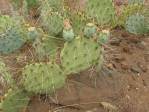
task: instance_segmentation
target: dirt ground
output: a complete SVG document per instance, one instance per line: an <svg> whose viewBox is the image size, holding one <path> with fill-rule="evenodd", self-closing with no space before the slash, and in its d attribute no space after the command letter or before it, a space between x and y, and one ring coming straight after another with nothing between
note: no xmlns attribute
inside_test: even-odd
<svg viewBox="0 0 149 112"><path fill-rule="evenodd" d="M111 38L108 44L104 46L105 51L104 54L105 55L104 60L104 65L99 73L95 73L94 69L87 70L78 74L76 74L68 78L66 85L61 89L57 91L54 95L48 96L42 95L33 97L29 104L26 112L149 112L149 36L135 36L128 33L121 29L118 28L112 31ZM16 63L16 59L14 55L9 56L4 58L6 62L11 69L13 73L14 73L24 66L26 63L27 58L31 58L30 61L34 57L30 50L30 46L22 48L21 54L17 54L21 57L18 59L18 63ZM4 0L0 0L0 4L2 4ZM0 8L5 9L1 7L0 7ZM25 53L28 52L28 54Z"/></svg>

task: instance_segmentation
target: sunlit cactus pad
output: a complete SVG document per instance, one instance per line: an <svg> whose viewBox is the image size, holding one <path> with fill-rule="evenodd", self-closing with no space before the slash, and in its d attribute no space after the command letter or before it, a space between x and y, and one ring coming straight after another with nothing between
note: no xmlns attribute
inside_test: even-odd
<svg viewBox="0 0 149 112"><path fill-rule="evenodd" d="M6 97L2 103L1 108L2 108L2 112L21 112L27 107L29 100L29 98L25 92L21 90L13 90L9 92L6 96Z"/></svg>
<svg viewBox="0 0 149 112"><path fill-rule="evenodd" d="M71 42L66 42L63 49L61 53L61 59L62 67L64 67L65 73L69 74L72 73L77 73L90 67L93 65L94 65L100 61L100 58L102 54L101 53L101 48L97 43L92 40L84 38L78 38L80 39L76 39Z"/></svg>
<svg viewBox="0 0 149 112"><path fill-rule="evenodd" d="M63 72L59 67L58 65L54 64L47 64L41 63L37 63L35 64L31 64L26 66L23 71L23 84L26 90L29 92L45 94L51 93L55 91L55 89L57 89L61 87L65 84L65 78L66 78Z"/></svg>

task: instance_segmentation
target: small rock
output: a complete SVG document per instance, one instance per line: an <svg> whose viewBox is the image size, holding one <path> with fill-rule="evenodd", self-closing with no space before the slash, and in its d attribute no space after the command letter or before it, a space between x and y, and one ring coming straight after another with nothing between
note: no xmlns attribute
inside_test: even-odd
<svg viewBox="0 0 149 112"><path fill-rule="evenodd" d="M107 102L101 102L100 104L106 109L110 111L111 112L117 112L118 108L115 106Z"/></svg>
<svg viewBox="0 0 149 112"><path fill-rule="evenodd" d="M115 46L119 46L121 42L121 40L120 39L117 39L110 41L110 44Z"/></svg>
<svg viewBox="0 0 149 112"><path fill-rule="evenodd" d="M141 49L145 49L146 44L143 40L142 42L138 42L137 45L137 47Z"/></svg>
<svg viewBox="0 0 149 112"><path fill-rule="evenodd" d="M140 65L138 65L143 72L147 72L148 69L146 65L138 64Z"/></svg>
<svg viewBox="0 0 149 112"><path fill-rule="evenodd" d="M115 56L114 59L118 62L124 61L125 59L125 57L121 56Z"/></svg>
<svg viewBox="0 0 149 112"><path fill-rule="evenodd" d="M122 62L121 65L122 69L126 70L129 69L129 65L125 62Z"/></svg>
<svg viewBox="0 0 149 112"><path fill-rule="evenodd" d="M131 71L135 73L141 73L143 71L136 65L135 65L131 67Z"/></svg>

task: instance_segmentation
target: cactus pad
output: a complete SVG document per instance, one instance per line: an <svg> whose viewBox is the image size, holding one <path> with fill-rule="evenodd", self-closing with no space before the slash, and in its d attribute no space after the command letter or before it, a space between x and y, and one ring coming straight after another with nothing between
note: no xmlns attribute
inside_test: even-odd
<svg viewBox="0 0 149 112"><path fill-rule="evenodd" d="M52 59L55 58L58 48L62 45L60 44L63 43L62 41L55 37L50 36L48 37L49 36L44 36L44 38L37 38L33 44L33 46L35 49L35 51L39 59L44 59L42 58L47 57L51 59L52 57Z"/></svg>
<svg viewBox="0 0 149 112"><path fill-rule="evenodd" d="M25 40L26 34L26 32L25 32L23 27L20 25L19 21L15 20L12 18L8 16L0 16L0 53L7 54L13 52L18 49L25 43L26 39Z"/></svg>
<svg viewBox="0 0 149 112"><path fill-rule="evenodd" d="M130 32L130 33L137 34L144 34L148 32L149 30L146 23L145 22L145 17L143 15L138 14L130 16L126 22L126 30Z"/></svg>
<svg viewBox="0 0 149 112"><path fill-rule="evenodd" d="M144 4L145 0L128 0L128 3L131 4Z"/></svg>
<svg viewBox="0 0 149 112"><path fill-rule="evenodd" d="M13 91L9 91L8 94L7 94L5 99L4 100L3 102L2 100L2 107L1 107L3 112L20 112L25 108L27 107L29 100L29 98L25 92L21 90L16 90L18 91L11 90Z"/></svg>
<svg viewBox="0 0 149 112"><path fill-rule="evenodd" d="M63 10L63 0L47 0L43 1L44 3L45 5L45 3L48 4L49 8L50 6L54 12L57 12L58 10L58 12Z"/></svg>
<svg viewBox="0 0 149 112"><path fill-rule="evenodd" d="M47 4L45 7L45 4L42 8L41 13L41 23L45 30L46 31L51 35L53 36L57 36L58 34L62 32L63 26L63 18L60 13L56 12L52 12L52 10L50 6L49 8Z"/></svg>
<svg viewBox="0 0 149 112"><path fill-rule="evenodd" d="M113 0L88 0L86 9L86 13L89 18L91 17L91 18L95 19L95 22L96 20L98 24L102 26L105 25L109 25L107 26L112 25L114 25L115 17L115 12L114 5L112 1Z"/></svg>
<svg viewBox="0 0 149 112"><path fill-rule="evenodd" d="M78 39L78 38L73 41L71 42L66 42L63 49L61 53L61 59L62 67L64 67L65 73L69 74L72 73L77 73L90 67L93 65L95 65L99 61L102 54L101 53L101 49L99 45L95 42L92 40L84 38L80 38Z"/></svg>
<svg viewBox="0 0 149 112"><path fill-rule="evenodd" d="M43 94L50 93L54 92L55 90L56 89L57 89L63 86L64 85L66 76L64 75L62 71L59 67L58 65L54 64L47 64L41 63L37 63L35 64L31 64L26 66L23 71L23 84L25 88L28 92L39 93Z"/></svg>

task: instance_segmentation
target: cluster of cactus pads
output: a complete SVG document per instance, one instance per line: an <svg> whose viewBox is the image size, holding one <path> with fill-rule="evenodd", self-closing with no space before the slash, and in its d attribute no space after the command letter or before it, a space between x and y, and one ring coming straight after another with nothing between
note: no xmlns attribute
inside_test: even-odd
<svg viewBox="0 0 149 112"><path fill-rule="evenodd" d="M1 83L7 84L12 90L8 92L5 98L0 102L0 108L5 112L20 112L23 108L27 106L31 96L37 94L49 94L54 93L56 89L63 87L66 81L68 75L78 73L87 69L94 66L98 67L102 65L103 60L102 45L108 42L110 35L109 29L105 30L102 28L107 28L107 26L114 27L116 24L124 26L129 32L136 34L142 34L147 33L149 28L146 24L146 17L147 16L143 15L144 9L142 8L142 4L138 4L143 0L138 0L129 1L129 5L125 7L119 19L118 23L115 23L116 19L114 5L112 0L88 0L85 9L82 11L70 12L69 8L64 7L64 0L39 0L41 3L40 12L40 21L39 27L43 28L38 28L27 26L18 19L8 16L0 16L0 53L4 54L8 54L13 52L22 47L25 43L29 41L32 45L38 58L43 59L48 56L49 60L47 61L39 60L28 64L24 66L21 72L19 84L14 83L16 82L12 77L12 75L7 68L4 63L0 61L0 74L2 74L0 78ZM27 6L30 7L34 6L38 0L24 0L27 2ZM58 57L59 61L58 63L54 60ZM59 58L57 55L55 54L59 54ZM135 3L135 5L132 4Z"/></svg>

